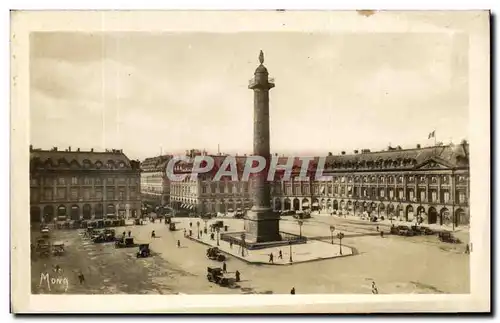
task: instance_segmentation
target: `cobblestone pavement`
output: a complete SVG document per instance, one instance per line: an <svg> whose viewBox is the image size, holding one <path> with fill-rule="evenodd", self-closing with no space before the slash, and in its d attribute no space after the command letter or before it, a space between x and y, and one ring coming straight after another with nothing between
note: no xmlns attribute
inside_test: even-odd
<svg viewBox="0 0 500 323"><path fill-rule="evenodd" d="M346 235L342 243L355 249L358 254L354 256L286 266L252 265L230 256L227 262L229 275L233 275L236 270L240 271L242 280L235 288L220 287L206 280L206 267L221 267L221 263L205 258L206 246L183 237L183 231L191 221L195 233L197 219L178 219L178 230L172 233L164 223L149 223L145 225L127 227L138 241L151 242L152 257L138 260L135 256L137 248L117 249L111 244L94 244L84 240L74 231L54 231L54 240L64 240L67 246L66 256L32 260L32 293L48 293L46 284L40 287L40 273L58 263L64 270L62 275L68 278L69 286L67 293L97 294L173 294L177 293L192 294L215 294L228 293L241 294L254 293L271 294L289 293L294 286L297 293L371 293L371 285L374 280L380 293L469 293L469 256L463 253L463 244L456 246L440 243L435 236L427 237L401 237L386 235L385 239L378 236L376 226L352 223L322 217L304 221L301 234L330 242L330 224ZM293 233L300 232L296 220L281 221L281 230ZM242 228L242 220L222 219L232 232ZM84 271L85 284L78 284L76 270ZM149 239L152 229L156 232L157 238ZM51 292L62 292L52 287ZM123 232L122 228L116 228L116 232ZM205 226L200 220L200 229ZM176 247L179 239L181 247Z"/></svg>

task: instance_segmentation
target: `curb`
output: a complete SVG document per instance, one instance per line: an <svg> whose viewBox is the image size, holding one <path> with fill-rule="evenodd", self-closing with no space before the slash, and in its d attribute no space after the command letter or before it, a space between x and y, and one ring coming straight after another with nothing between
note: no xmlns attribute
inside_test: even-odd
<svg viewBox="0 0 500 323"><path fill-rule="evenodd" d="M232 254L225 251L221 249L219 249L220 252L238 259L243 261L249 264L258 265L281 266L287 266L299 264L312 262L332 259L341 258L357 255L353 250L353 247L345 246L351 249L351 254L347 255L341 255L333 257L320 258L316 258L308 260L298 262L294 262L290 263L290 262L279 264L281 263L273 263L258 261L251 261L243 257ZM215 247L212 245L207 243L188 236L185 237L190 240L211 247Z"/></svg>

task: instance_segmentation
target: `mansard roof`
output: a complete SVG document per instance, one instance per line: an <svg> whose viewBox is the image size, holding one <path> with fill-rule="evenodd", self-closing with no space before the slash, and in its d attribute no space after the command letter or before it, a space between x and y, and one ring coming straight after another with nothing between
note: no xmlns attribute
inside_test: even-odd
<svg viewBox="0 0 500 323"><path fill-rule="evenodd" d="M68 151L32 149L34 150L30 150L30 161L31 167L37 168L56 169L72 169L70 168L79 169L139 169L139 161L131 160L120 150L111 150L103 152L87 151Z"/></svg>
<svg viewBox="0 0 500 323"><path fill-rule="evenodd" d="M164 155L160 156L147 158L141 163L141 167L142 171L149 172L159 172L164 170L167 165L168 161L174 157L171 155Z"/></svg>

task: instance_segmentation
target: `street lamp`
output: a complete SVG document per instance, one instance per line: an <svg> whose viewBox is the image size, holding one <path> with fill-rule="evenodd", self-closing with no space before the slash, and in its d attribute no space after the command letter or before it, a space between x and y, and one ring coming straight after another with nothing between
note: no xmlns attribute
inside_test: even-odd
<svg viewBox="0 0 500 323"><path fill-rule="evenodd" d="M217 236L217 246L220 246L219 241L219 237L220 227L218 227L216 228Z"/></svg>
<svg viewBox="0 0 500 323"><path fill-rule="evenodd" d="M302 220L298 220L297 222L299 226L299 236L301 240L302 237L302 233L301 228L303 224L303 221Z"/></svg>
<svg viewBox="0 0 500 323"><path fill-rule="evenodd" d="M331 236L331 244L335 243L334 242L333 238L333 234L335 230L335 227L334 226L330 226Z"/></svg>
<svg viewBox="0 0 500 323"><path fill-rule="evenodd" d="M200 237L200 233L199 226L200 228L200 223L198 220L196 224L197 224L197 232L198 240Z"/></svg>
<svg viewBox="0 0 500 323"><path fill-rule="evenodd" d="M288 253L290 253L289 262L291 263L293 262L292 255L292 240L290 240L289 243L290 248L290 252Z"/></svg>
<svg viewBox="0 0 500 323"><path fill-rule="evenodd" d="M344 234L341 232L340 231L337 235L338 240L339 238L340 251L340 255L342 255L342 239L344 238Z"/></svg>

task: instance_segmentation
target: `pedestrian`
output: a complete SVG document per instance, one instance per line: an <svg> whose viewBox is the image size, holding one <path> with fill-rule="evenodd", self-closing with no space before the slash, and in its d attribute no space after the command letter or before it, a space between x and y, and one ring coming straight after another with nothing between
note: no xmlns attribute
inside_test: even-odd
<svg viewBox="0 0 500 323"><path fill-rule="evenodd" d="M233 246L233 241L231 240L229 243L230 245L231 250Z"/></svg>
<svg viewBox="0 0 500 323"><path fill-rule="evenodd" d="M177 245L179 249L181 246L180 240L177 240Z"/></svg>
<svg viewBox="0 0 500 323"><path fill-rule="evenodd" d="M190 228L192 228L192 222L189 223Z"/></svg>
<svg viewBox="0 0 500 323"><path fill-rule="evenodd" d="M466 244L465 249L465 254L469 254L470 253L470 249L469 244Z"/></svg>
<svg viewBox="0 0 500 323"><path fill-rule="evenodd" d="M204 231L200 230L200 239L202 236L203 232Z"/></svg>
<svg viewBox="0 0 500 323"><path fill-rule="evenodd" d="M223 262L223 267L222 268L224 273L227 273L227 266L225 262Z"/></svg>
<svg viewBox="0 0 500 323"><path fill-rule="evenodd" d="M271 252L269 255L269 261L270 263L274 263L273 259L273 255Z"/></svg>
<svg viewBox="0 0 500 323"><path fill-rule="evenodd" d="M235 280L236 282L240 282L240 272L237 270L236 269L235 276Z"/></svg>
<svg viewBox="0 0 500 323"><path fill-rule="evenodd" d="M380 231L380 235L382 239L384 236L384 232L382 231Z"/></svg>
<svg viewBox="0 0 500 323"><path fill-rule="evenodd" d="M129 230L128 233L128 237L131 237L131 230Z"/></svg>
<svg viewBox="0 0 500 323"><path fill-rule="evenodd" d="M155 238L156 237L154 229L151 234L151 238Z"/></svg>
<svg viewBox="0 0 500 323"><path fill-rule="evenodd" d="M372 287L372 294L378 294L378 290L374 281L372 283L371 289Z"/></svg>
<svg viewBox="0 0 500 323"><path fill-rule="evenodd" d="M80 271L78 275L78 277L80 284L83 284L85 282L85 278L82 272Z"/></svg>
<svg viewBox="0 0 500 323"><path fill-rule="evenodd" d="M293 286L290 292L290 294L295 295L295 289Z"/></svg>
<svg viewBox="0 0 500 323"><path fill-rule="evenodd" d="M186 232L187 232L185 227L184 230L184 237L186 237Z"/></svg>
<svg viewBox="0 0 500 323"><path fill-rule="evenodd" d="M278 257L279 259L283 259L282 251L280 250L279 249L279 253Z"/></svg>
<svg viewBox="0 0 500 323"><path fill-rule="evenodd" d="M126 236L126 232L124 230L122 234L123 236L124 238Z"/></svg>
<svg viewBox="0 0 500 323"><path fill-rule="evenodd" d="M377 224L376 229L378 233L379 230L379 226Z"/></svg>

